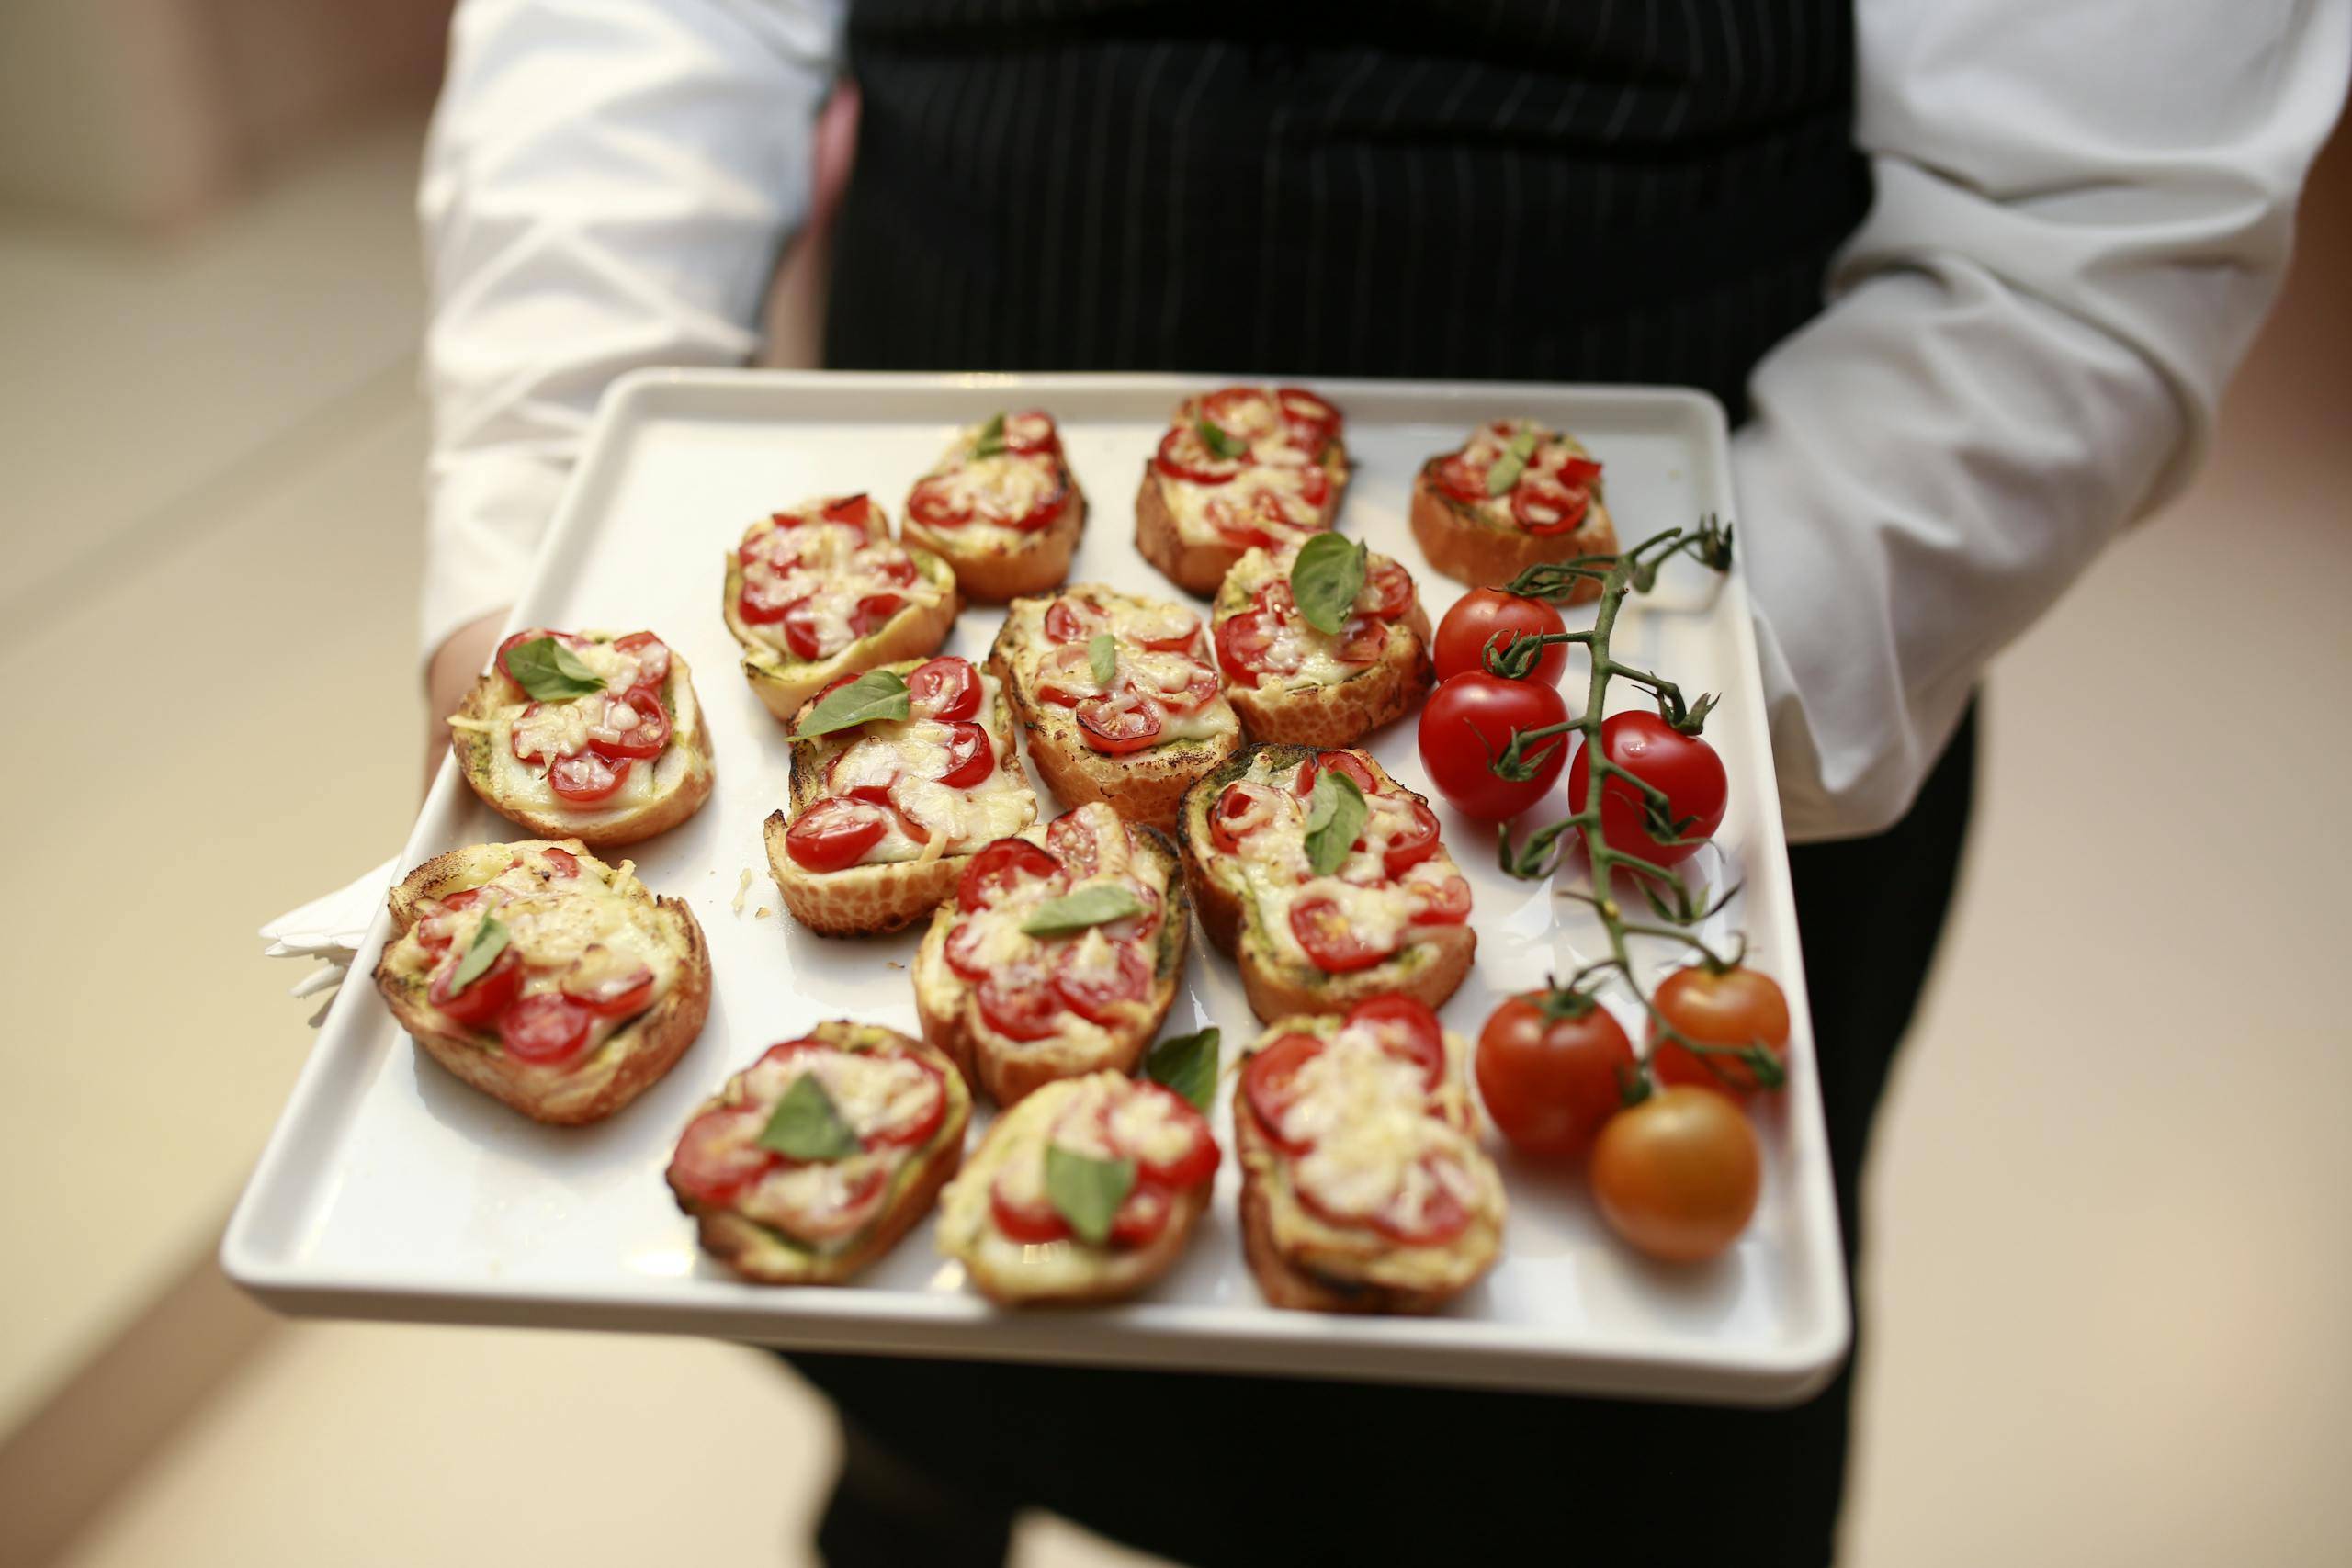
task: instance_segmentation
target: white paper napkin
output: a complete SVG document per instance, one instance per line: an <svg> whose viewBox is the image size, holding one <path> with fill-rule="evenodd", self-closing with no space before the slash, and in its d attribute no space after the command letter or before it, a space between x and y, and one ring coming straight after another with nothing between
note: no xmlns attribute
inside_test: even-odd
<svg viewBox="0 0 2352 1568"><path fill-rule="evenodd" d="M267 943L266 956L324 959L324 965L310 972L288 993L298 998L331 992L342 982L399 869L397 858L380 863L342 888L314 899L263 925L258 933ZM323 1004L311 1021L314 1028L324 1017Z"/></svg>

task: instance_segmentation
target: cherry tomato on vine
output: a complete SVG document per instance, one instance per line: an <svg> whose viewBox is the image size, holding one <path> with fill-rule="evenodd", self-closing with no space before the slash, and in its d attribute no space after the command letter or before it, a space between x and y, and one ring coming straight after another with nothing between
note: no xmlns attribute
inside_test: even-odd
<svg viewBox="0 0 2352 1568"><path fill-rule="evenodd" d="M1594 1146L1589 1175L1598 1207L1611 1229L1639 1251L1668 1262L1697 1262L1717 1256L1736 1240L1751 1218L1760 1189L1761 1161L1758 1139L1745 1114L1726 1097L1686 1085L1667 1087L1608 1122Z"/></svg>
<svg viewBox="0 0 2352 1568"><path fill-rule="evenodd" d="M1792 1022L1786 999L1777 983L1761 972L1735 964L1718 972L1700 965L1677 970L1658 983L1651 1001L1668 1023L1685 1037L1702 1045L1761 1046L1777 1057L1784 1056ZM1742 1100L1759 1087L1757 1070L1748 1061L1730 1054L1698 1054L1671 1040L1661 1040L1655 1021L1651 1028L1653 1074L1661 1084L1688 1084Z"/></svg>
<svg viewBox="0 0 2352 1568"><path fill-rule="evenodd" d="M1464 594L1445 613L1434 635L1432 653L1437 679L1442 682L1466 671L1484 671L1484 647L1497 634L1538 635L1560 634L1566 628L1561 615L1549 603L1483 586ZM1545 646L1526 679L1546 685L1556 685L1567 668L1567 647L1564 643Z"/></svg>
<svg viewBox="0 0 2352 1568"><path fill-rule="evenodd" d="M1678 823L1692 818L1678 837L1688 841L1663 843L1648 832L1644 795L1626 781L1612 779L1603 793L1601 820L1603 839L1611 849L1666 866L1688 859L1721 825L1727 807L1728 781L1721 758L1702 738L1680 734L1655 712L1634 711L1610 716L1602 724L1600 739L1609 760L1667 795L1668 816ZM1589 770L1585 750L1580 744L1568 773L1567 796L1571 811L1584 810Z"/></svg>
<svg viewBox="0 0 2352 1568"><path fill-rule="evenodd" d="M1637 1078L1638 1067L1626 1032L1607 1010L1586 998L1566 1000L1570 992L1533 992L1507 999L1487 1021L1478 1040L1474 1064L1481 1096L1499 1129L1515 1145L1532 1155L1566 1160L1584 1154L1601 1127L1623 1108L1624 1089Z"/></svg>
<svg viewBox="0 0 2352 1568"><path fill-rule="evenodd" d="M1474 669L1441 682L1424 705L1418 724L1419 750L1433 785L1455 809L1482 821L1514 818L1547 793L1558 778L1573 737L1563 735L1528 749L1543 748L1531 778L1508 780L1493 771L1491 760L1501 755L1516 729L1532 729L1566 722L1566 705L1556 687L1532 681L1514 681Z"/></svg>

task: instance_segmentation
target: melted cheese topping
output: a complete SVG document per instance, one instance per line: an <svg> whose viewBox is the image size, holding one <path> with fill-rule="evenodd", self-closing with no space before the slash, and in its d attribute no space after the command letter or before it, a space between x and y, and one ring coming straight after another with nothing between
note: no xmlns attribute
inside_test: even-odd
<svg viewBox="0 0 2352 1568"><path fill-rule="evenodd" d="M1257 609L1265 612L1272 636L1261 660L1261 683L1292 688L1333 685L1367 671L1371 663L1344 664L1337 656L1340 637L1313 626L1300 615L1289 587L1290 575L1307 536L1299 536L1272 553L1255 547L1238 561L1220 588L1214 616L1217 624ZM1367 581L1353 605L1354 614L1371 615L1377 596L1370 579L1374 570L1394 564L1392 558L1371 552L1367 557ZM1392 637L1398 623L1390 621Z"/></svg>
<svg viewBox="0 0 2352 1568"><path fill-rule="evenodd" d="M981 720L987 728L994 763L986 778L962 789L938 782L950 766L951 723L925 717L868 723L847 747L827 764L825 796L846 796L855 788L886 789L896 810L929 834L928 842L919 842L894 814L885 809L886 832L861 858L859 864L892 863L967 853L993 840L1017 834L1035 818L1035 798L1019 765L1012 735L1000 722L1001 684L991 675L981 673Z"/></svg>
<svg viewBox="0 0 2352 1568"><path fill-rule="evenodd" d="M732 1079L721 1098L755 1114L729 1120L713 1144L715 1155L755 1145L781 1100L803 1076L814 1076L850 1130L864 1143L871 1142L877 1131L907 1123L922 1113L945 1089L923 1066L894 1051L854 1051L831 1046L795 1052L779 1060L765 1056ZM780 1162L739 1195L731 1206L746 1217L820 1251L839 1247L856 1237L886 1207L900 1173L927 1145L881 1143L835 1161Z"/></svg>
<svg viewBox="0 0 2352 1568"><path fill-rule="evenodd" d="M646 679L646 660L634 651L617 649L610 640L587 640L568 649L605 682L605 690L569 700L536 704L509 682L504 689L512 698L481 721L450 721L487 735L491 752L489 768L503 795L542 813L558 814L584 827L645 805L673 787L693 764L675 739L693 728L689 715L678 713L670 742L657 758L632 760L620 787L604 799L585 806L562 799L548 784L548 774L559 760L588 750L591 739L619 739L649 720L620 697ZM676 709L684 701L673 658L664 648L662 689L664 703ZM516 756L518 749L537 759L527 763Z"/></svg>
<svg viewBox="0 0 2352 1568"><path fill-rule="evenodd" d="M1546 429L1532 420L1516 419L1482 425L1460 449L1466 468L1483 482L1496 461L1502 457L1513 441L1525 432L1535 431L1540 437L1512 488L1467 504L1486 522L1497 527L1517 529L1521 527L1512 506L1513 491L1531 482L1541 482L1559 473L1572 458L1590 459L1589 451L1572 436ZM1597 500L1600 492L1597 479L1591 491Z"/></svg>
<svg viewBox="0 0 2352 1568"><path fill-rule="evenodd" d="M771 611L797 605L816 642L816 659L831 658L859 638L854 621L861 600L892 595L910 606L933 606L946 597L947 588L924 577L904 546L891 539L880 507L869 505L864 525L823 518L824 502L812 502L750 525L739 547L743 599ZM789 661L802 659L787 639L785 621L744 622L730 605L730 617L741 632Z"/></svg>
<svg viewBox="0 0 2352 1568"><path fill-rule="evenodd" d="M1226 543L1228 529L1255 528L1279 540L1323 531L1329 525L1325 512L1332 479L1320 466L1322 454L1303 445L1270 390L1259 389L1250 396L1218 402L1217 427L1248 442L1249 451L1238 472L1220 482L1206 485L1156 468L1180 536L1194 542ZM1215 460L1195 433L1204 400L1195 399L1182 404L1171 425L1193 461Z"/></svg>
<svg viewBox="0 0 2352 1568"><path fill-rule="evenodd" d="M1187 712L1173 711L1167 701L1184 693L1203 672L1216 684L1207 632L1197 614L1182 606L1086 586L1069 590L1061 598L1089 607L1081 613L1086 633L1072 642L1055 644L1043 634L1043 615L1024 646L1030 650L1017 673L1033 694L1045 681L1080 701L1107 696L1107 714L1115 716L1148 702L1162 721L1159 740L1132 755L1146 755L1157 747L1238 731L1240 724L1219 684L1206 701ZM1116 664L1108 684L1095 680L1089 650L1091 636L1105 629L1114 635ZM1184 649L1154 649L1143 643L1170 641L1186 636Z"/></svg>
<svg viewBox="0 0 2352 1568"><path fill-rule="evenodd" d="M966 522L935 528L924 521L911 497L905 525L922 534L926 543L944 544L957 552L1012 549L1046 530L1043 526L1023 530L1010 525L1049 503L1057 490L1067 491L1070 484L1058 449L971 456L985 423L968 426L917 486L918 492L930 491L951 513L969 513ZM1051 434L1051 423L1039 416L1014 415L1007 419L1008 431L1033 442ZM1024 433L1016 427L1024 421L1036 427Z"/></svg>

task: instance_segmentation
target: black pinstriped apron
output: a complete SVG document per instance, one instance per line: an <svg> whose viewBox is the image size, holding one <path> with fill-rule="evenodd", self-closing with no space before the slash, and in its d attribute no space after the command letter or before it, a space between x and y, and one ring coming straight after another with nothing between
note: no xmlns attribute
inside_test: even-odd
<svg viewBox="0 0 2352 1568"><path fill-rule="evenodd" d="M1509 0L1344 6L1076 0L857 0L850 55L865 96L854 175L837 238L826 357L845 368L1172 369L1698 384L1740 414L1756 359L1820 310L1826 265L1869 205L1867 169L1851 143L1852 20L1844 0ZM1758 1414L1514 1395L1100 1371L795 1357L844 1408L852 1458L820 1540L832 1563L994 1562L1012 1507L1037 1503L1181 1560L1206 1563L1536 1562L1823 1562L1828 1556L1846 1449L1848 1377L1795 1411ZM1880 1089L1932 951L1967 819L1972 730L1964 728L1909 818L1888 834L1792 855L1839 1194L1852 1247L1858 1168Z"/></svg>

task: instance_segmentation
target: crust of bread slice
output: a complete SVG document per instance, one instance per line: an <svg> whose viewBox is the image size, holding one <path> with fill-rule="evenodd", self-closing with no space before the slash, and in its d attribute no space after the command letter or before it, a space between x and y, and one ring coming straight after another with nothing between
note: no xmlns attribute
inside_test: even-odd
<svg viewBox="0 0 2352 1568"><path fill-rule="evenodd" d="M574 809L555 799L543 804L522 799L500 778L499 736L470 725L491 722L501 708L514 705L504 679L493 670L481 675L465 697L451 730L451 750L469 788L494 811L540 837L554 840L575 839L592 849L621 848L658 834L693 816L709 796L715 781L714 747L684 657L672 649L670 673L662 694L673 727L673 744L653 765L672 770L649 801L623 807ZM609 634L595 634L591 640L610 641Z"/></svg>
<svg viewBox="0 0 2352 1568"><path fill-rule="evenodd" d="M909 546L928 549L948 563L965 597L975 602L1001 604L1020 595L1045 592L1064 581L1084 528L1088 502L1071 474L1069 501L1061 516L1045 528L1003 544L1000 536L979 540L967 538L966 530L934 530L915 522L910 513L902 524L902 536Z"/></svg>
<svg viewBox="0 0 2352 1568"><path fill-rule="evenodd" d="M785 840L791 821L824 795L828 766L863 733L854 728L791 748L790 809L772 812L763 824L763 840L773 876L789 913L819 934L844 936L876 934L901 929L932 910L954 891L970 854L942 854L932 859L859 865L837 872L813 873L793 862ZM985 724L1001 760L1017 767L1010 686L1001 679L997 699ZM917 658L883 666L903 676L924 661Z"/></svg>
<svg viewBox="0 0 2352 1568"><path fill-rule="evenodd" d="M1186 537L1179 525L1154 458L1145 458L1136 505L1137 547L1142 556L1182 589L1203 597L1214 594L1229 570L1251 547ZM1334 442L1321 459L1332 483L1321 513L1319 527L1328 530L1335 525L1351 471L1343 442Z"/></svg>
<svg viewBox="0 0 2352 1568"><path fill-rule="evenodd" d="M1589 555L1614 555L1619 547L1618 537L1602 496L1596 490L1581 525L1566 533L1543 537L1515 527L1499 526L1443 492L1434 479L1444 454L1427 460L1413 481L1409 515L1410 527L1430 567L1447 576L1473 586L1504 583L1529 566ZM1575 604L1598 599L1599 582L1579 581L1566 602Z"/></svg>
<svg viewBox="0 0 2352 1568"><path fill-rule="evenodd" d="M1468 924L1442 927L1378 964L1347 974L1330 974L1288 960L1252 924L1244 897L1210 871L1216 854L1208 838L1206 814L1227 784L1248 774L1252 761L1262 755L1277 769L1294 769L1317 749L1259 742L1200 780L1187 794L1180 829L1188 890L1211 943L1236 959L1252 1011L1263 1022L1292 1015L1341 1014L1366 998L1392 993L1412 997L1435 1010L1450 998L1468 974L1475 957L1476 935ZM1395 786L1395 779L1369 754L1354 750L1383 789Z"/></svg>
<svg viewBox="0 0 2352 1568"><path fill-rule="evenodd" d="M554 1125L582 1125L611 1116L666 1074L702 1031L712 989L710 964L703 931L684 900L656 897L633 880L631 896L652 903L678 951L676 980L652 1008L607 1037L589 1058L556 1077L516 1064L430 1005L424 977L393 972L390 942L374 979L395 1018L426 1053L452 1075L534 1121ZM500 863L486 873L493 876L515 849L558 847L601 866L578 838L472 846L442 854L418 866L389 896L395 942L413 926L424 899L485 879L483 859L494 852Z"/></svg>
<svg viewBox="0 0 2352 1568"><path fill-rule="evenodd" d="M939 1191L961 1167L972 1101L960 1077L936 1051L900 1033L871 1026L829 1021L810 1029L808 1036L853 1049L876 1049L886 1041L933 1064L942 1073L949 1100L946 1115L933 1139L911 1158L897 1179L900 1184L876 1219L846 1247L823 1254L798 1247L733 1210L711 1205L672 1190L680 1208L696 1221L699 1246L735 1273L759 1283L830 1285L845 1281L887 1253L933 1208ZM697 1107L695 1116L726 1105L731 1086Z"/></svg>
<svg viewBox="0 0 2352 1568"><path fill-rule="evenodd" d="M1243 744L1238 720L1230 731L1118 757L1099 753L1087 745L1070 710L1039 700L1025 675L1034 655L1044 646L1043 619L1051 596L1014 600L991 647L987 666L1011 697L1032 761L1057 800L1067 808L1095 800L1110 805L1125 821L1173 831L1187 787L1196 779L1221 763ZM1095 584L1072 584L1067 592L1083 591L1114 600L1140 597Z"/></svg>
<svg viewBox="0 0 2352 1568"><path fill-rule="evenodd" d="M800 708L837 678L933 654L949 636L962 602L949 564L927 548L907 547L922 578L946 590L935 605L908 605L870 635L854 641L828 659L811 662L794 660L754 636L741 618L739 607L742 580L740 558L729 551L722 609L726 623L743 650L740 665L753 693L779 721L790 724Z"/></svg>
<svg viewBox="0 0 2352 1568"><path fill-rule="evenodd" d="M1365 735L1412 712L1433 684L1430 620L1417 595L1410 612L1391 625L1379 659L1341 681L1331 684L1290 686L1266 682L1250 687L1223 673L1226 694L1238 712L1250 739L1325 749L1351 746ZM1257 586L1274 575L1271 558L1255 549L1242 557L1220 586L1212 612L1213 626L1251 608Z"/></svg>
<svg viewBox="0 0 2352 1568"><path fill-rule="evenodd" d="M1158 829L1136 829L1146 841L1138 852L1150 855L1165 868L1168 891L1153 951L1153 978L1140 1014L1107 1035L1107 1040L1054 1038L1033 1042L1010 1041L988 1027L978 1012L976 988L946 964L944 948L959 912L952 895L940 903L911 969L923 1039L951 1057L976 1089L1001 1106L1012 1106L1046 1083L1105 1069L1130 1076L1163 1024L1175 998L1189 943L1190 914L1181 861L1173 842ZM1046 829L1040 825L1021 835L1043 845Z"/></svg>

